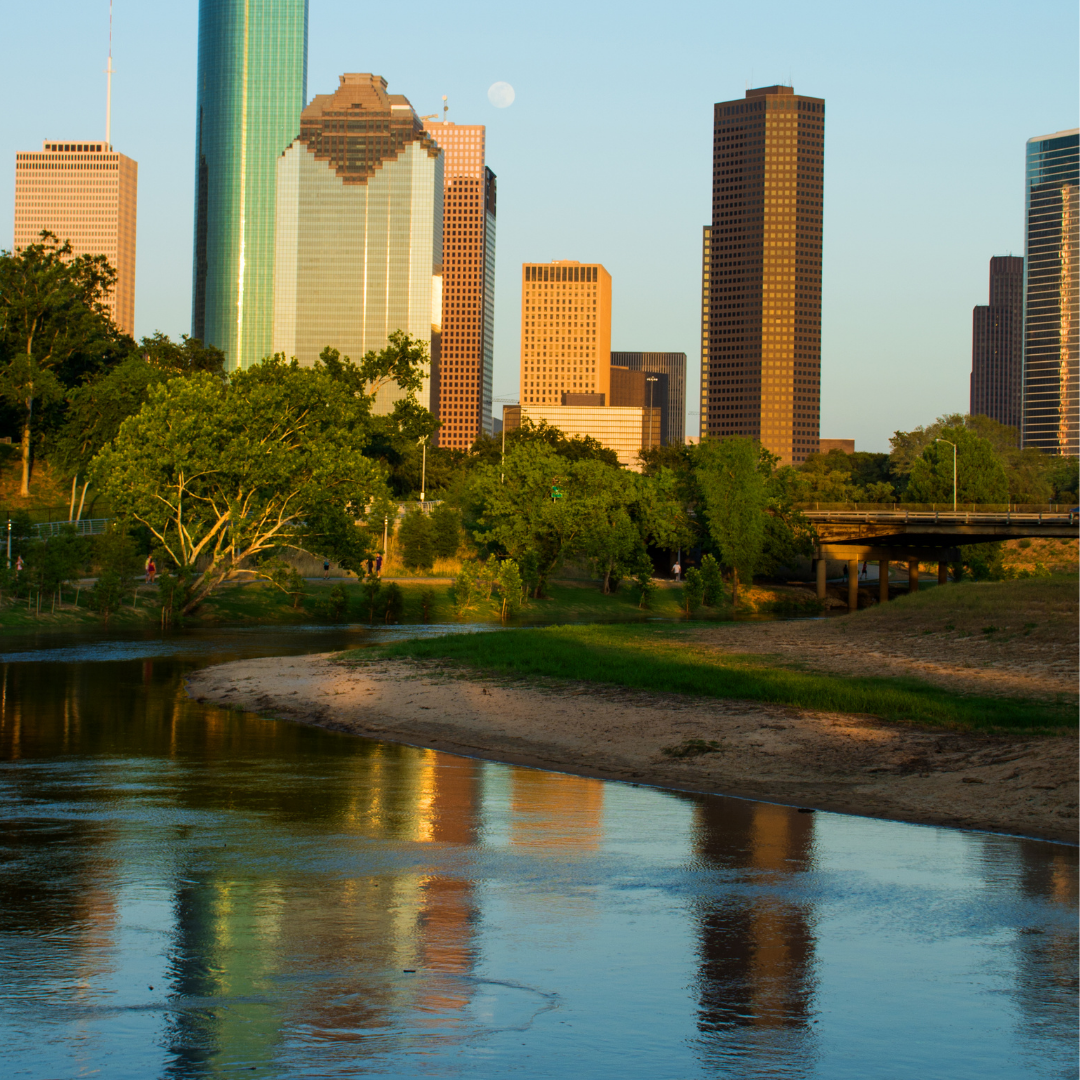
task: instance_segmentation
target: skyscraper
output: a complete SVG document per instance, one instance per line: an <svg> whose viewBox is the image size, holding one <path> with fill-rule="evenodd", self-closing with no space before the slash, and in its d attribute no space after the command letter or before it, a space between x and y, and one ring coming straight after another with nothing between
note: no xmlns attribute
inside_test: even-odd
<svg viewBox="0 0 1080 1080"><path fill-rule="evenodd" d="M651 375L664 375L667 383L665 413L662 422L664 442L678 444L685 443L685 387L687 358L685 353L629 352L615 352L611 353L611 364L615 367L621 367Z"/></svg>
<svg viewBox="0 0 1080 1080"><path fill-rule="evenodd" d="M481 433L492 434L494 291L496 224L496 176L485 164L485 126L442 122L427 123L426 130L443 150L444 214L442 333L440 361L433 375L432 408L444 423L436 438L439 446L467 450Z"/></svg>
<svg viewBox="0 0 1080 1080"><path fill-rule="evenodd" d="M1025 265L1023 389L1023 446L1036 446L1049 453L1074 456L1080 453L1078 362L1080 323L1078 308L1078 232L1080 173L1080 130L1074 129L1030 139L1026 148Z"/></svg>
<svg viewBox="0 0 1080 1080"><path fill-rule="evenodd" d="M610 404L611 277L602 265L557 261L550 264L524 264L522 283L521 405L561 405L563 394L603 395L598 405Z"/></svg>
<svg viewBox="0 0 1080 1080"><path fill-rule="evenodd" d="M344 74L334 95L317 95L300 117L300 133L278 159L272 349L312 365L327 345L357 360L367 351L384 349L391 333L401 330L428 343L437 362L443 217L442 154L403 95L387 93L386 79L372 74ZM375 412L389 413L403 393L392 382L376 390ZM428 383L418 397L425 408L431 403Z"/></svg>
<svg viewBox="0 0 1080 1080"><path fill-rule="evenodd" d="M116 286L106 301L114 321L125 333L134 334L137 185L137 163L101 141L59 143L46 139L40 152L21 152L16 154L14 245L16 251L38 241L42 229L54 233L61 242L69 240L75 255L104 255L117 274Z"/></svg>
<svg viewBox="0 0 1080 1080"><path fill-rule="evenodd" d="M1021 257L999 256L990 259L989 305L976 306L973 311L972 369L970 383L970 414L984 415L1020 430L1022 414L1023 280L1025 262Z"/></svg>
<svg viewBox="0 0 1080 1080"><path fill-rule="evenodd" d="M192 315L192 335L224 350L229 369L248 366L271 352L275 225L275 177L278 158L296 135L306 98L308 0L200 0L197 79L195 221Z"/></svg>
<svg viewBox="0 0 1080 1080"><path fill-rule="evenodd" d="M817 450L819 428L821 272L824 100L796 95L791 87L774 86L746 91L745 99L717 103L714 108L713 183L712 222L704 234L701 402L702 436L744 435L756 437L784 463L798 463Z"/></svg>

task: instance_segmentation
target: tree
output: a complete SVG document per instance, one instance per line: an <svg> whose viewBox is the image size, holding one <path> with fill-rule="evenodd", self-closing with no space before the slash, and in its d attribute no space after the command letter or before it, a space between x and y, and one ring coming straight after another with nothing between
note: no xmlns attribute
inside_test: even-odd
<svg viewBox="0 0 1080 1080"><path fill-rule="evenodd" d="M124 421L115 439L94 461L95 476L119 513L145 526L179 569L195 572L182 611L191 612L219 585L235 576L245 563L282 546L320 550L348 569L358 570L369 552L370 535L353 524L382 489L381 468L363 454L371 399L358 395L320 364L308 369L274 356L244 371L234 372L227 383L205 371L157 386L140 412Z"/></svg>
<svg viewBox="0 0 1080 1080"><path fill-rule="evenodd" d="M961 426L942 428L939 437L956 444L956 497L959 504L1001 504L1009 501L1009 486L1005 470L990 441ZM908 501L922 503L951 503L953 496L953 447L946 442L934 441L925 446L920 457L913 462L907 492Z"/></svg>
<svg viewBox="0 0 1080 1080"><path fill-rule="evenodd" d="M705 585L701 571L694 567L689 567L684 576L684 586L682 592L683 607L688 616L693 614L702 604L705 590Z"/></svg>
<svg viewBox="0 0 1080 1080"><path fill-rule="evenodd" d="M461 515L459 510L443 501L435 507L431 515L435 556L443 558L452 558L457 555L461 542Z"/></svg>
<svg viewBox="0 0 1080 1080"><path fill-rule="evenodd" d="M505 621L508 616L519 607L522 601L522 580L517 563L511 559L506 559L501 562L498 569L497 580L500 596L500 610L501 618Z"/></svg>
<svg viewBox="0 0 1080 1080"><path fill-rule="evenodd" d="M422 570L431 570L434 564L435 552L434 532L430 518L420 510L414 509L405 514L398 528L398 539L401 545L402 560L406 567Z"/></svg>
<svg viewBox="0 0 1080 1080"><path fill-rule="evenodd" d="M711 536L719 551L721 562L732 570L732 605L737 604L739 576L750 583L761 559L765 541L766 512L768 501L765 478L761 471L759 447L756 441L741 436L718 440L707 440L699 446L697 460L697 476L704 498L706 518Z"/></svg>
<svg viewBox="0 0 1080 1080"><path fill-rule="evenodd" d="M29 496L33 436L36 414L44 405L64 399L65 384L59 369L79 355L100 349L118 333L110 322L104 300L115 284L116 274L104 256L74 255L69 242L60 243L56 236L43 230L40 241L14 253L0 252L0 395L16 409L21 429L22 476L20 493Z"/></svg>

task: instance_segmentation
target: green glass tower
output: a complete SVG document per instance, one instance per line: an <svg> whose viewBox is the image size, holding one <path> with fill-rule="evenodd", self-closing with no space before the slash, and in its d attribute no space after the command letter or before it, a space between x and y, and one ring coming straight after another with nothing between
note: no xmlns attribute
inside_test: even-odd
<svg viewBox="0 0 1080 1080"><path fill-rule="evenodd" d="M299 133L300 118L306 99L308 0L199 0L196 142L196 191L192 317L192 336L225 350L229 369L248 366L272 352L276 167L278 157Z"/></svg>

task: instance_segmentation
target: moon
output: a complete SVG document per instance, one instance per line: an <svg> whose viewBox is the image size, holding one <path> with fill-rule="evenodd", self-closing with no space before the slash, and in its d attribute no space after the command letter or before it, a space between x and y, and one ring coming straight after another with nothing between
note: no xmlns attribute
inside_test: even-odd
<svg viewBox="0 0 1080 1080"><path fill-rule="evenodd" d="M492 105L498 108L505 108L510 106L515 100L515 91L511 85L502 81L498 81L491 85L487 92L488 98Z"/></svg>

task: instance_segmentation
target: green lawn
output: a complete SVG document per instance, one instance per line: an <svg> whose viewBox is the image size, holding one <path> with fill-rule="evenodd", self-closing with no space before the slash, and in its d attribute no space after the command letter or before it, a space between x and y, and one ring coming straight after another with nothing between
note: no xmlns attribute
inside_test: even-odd
<svg viewBox="0 0 1080 1080"><path fill-rule="evenodd" d="M344 653L343 660L401 657L447 661L474 669L514 676L600 682L651 691L766 702L809 709L875 716L885 720L969 729L1025 731L1059 731L1076 725L1076 704L1042 702L954 693L913 679L847 677L795 669L759 655L723 655L697 646L687 632L694 626L648 625L564 626L512 629L496 634L445 636Z"/></svg>

